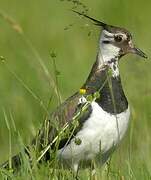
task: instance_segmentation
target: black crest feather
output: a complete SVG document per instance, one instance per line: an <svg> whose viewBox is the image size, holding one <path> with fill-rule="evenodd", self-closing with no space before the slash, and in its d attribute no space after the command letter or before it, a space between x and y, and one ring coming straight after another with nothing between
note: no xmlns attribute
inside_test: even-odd
<svg viewBox="0 0 151 180"><path fill-rule="evenodd" d="M89 19L94 22L95 25L100 26L106 28L108 25L103 22L102 22L91 17L83 13L77 12L79 11L72 10L73 12L78 14L79 15Z"/></svg>

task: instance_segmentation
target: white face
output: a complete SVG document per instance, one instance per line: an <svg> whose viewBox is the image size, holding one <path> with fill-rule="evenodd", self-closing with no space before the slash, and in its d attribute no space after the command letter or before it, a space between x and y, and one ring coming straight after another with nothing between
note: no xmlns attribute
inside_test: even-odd
<svg viewBox="0 0 151 180"><path fill-rule="evenodd" d="M112 26L108 32L108 29L103 29L101 33L100 42L100 47L98 60L99 66L100 67L104 64L109 65L113 71L114 76L118 76L119 75L118 66L118 61L120 58L120 57L129 53L137 54L145 58L147 57L141 50L135 47L132 41L132 37L130 33L126 30L121 28L117 28Z"/></svg>
<svg viewBox="0 0 151 180"><path fill-rule="evenodd" d="M115 33L115 34L109 32L105 30L103 30L101 34L100 43L100 49L103 61L105 62L103 63L106 63L112 59L114 59L118 56L120 51L120 47L119 47L115 45L115 36L119 36L122 37L122 41L127 38L125 34L120 32L119 33Z"/></svg>
<svg viewBox="0 0 151 180"><path fill-rule="evenodd" d="M113 34L105 30L103 30L101 34L100 43L100 54L99 52L100 67L102 64L106 64L110 66L112 70L113 76L113 77L117 77L119 75L118 62L118 58L120 50L120 47L116 46L115 43L115 36L123 37L122 38L122 39L126 38L126 35L121 33L119 33ZM112 61L111 63L112 59L114 59L113 63Z"/></svg>

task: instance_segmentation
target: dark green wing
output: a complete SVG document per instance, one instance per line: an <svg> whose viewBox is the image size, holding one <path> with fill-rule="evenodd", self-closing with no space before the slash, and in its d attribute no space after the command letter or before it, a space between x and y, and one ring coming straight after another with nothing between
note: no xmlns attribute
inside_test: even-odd
<svg viewBox="0 0 151 180"><path fill-rule="evenodd" d="M51 148L57 147L59 149L63 147L69 143L71 139L75 136L80 129L81 129L84 122L90 115L92 110L91 107L90 103L84 104L86 103L79 103L79 99L83 96L78 92L69 98L54 111L50 118L51 119L46 119L42 127L39 131L39 133L36 139L34 139L33 144L36 144L38 149L42 149L51 144ZM57 137L59 137L59 142L53 140ZM83 108L85 108L84 110L83 112Z"/></svg>

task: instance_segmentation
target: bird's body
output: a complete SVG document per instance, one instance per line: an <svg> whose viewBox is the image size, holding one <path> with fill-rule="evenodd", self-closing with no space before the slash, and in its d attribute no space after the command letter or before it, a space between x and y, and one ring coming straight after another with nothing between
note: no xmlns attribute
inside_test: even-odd
<svg viewBox="0 0 151 180"><path fill-rule="evenodd" d="M80 163L84 161L87 165L87 162L97 159L100 165L106 162L110 155L118 145L125 134L128 127L130 114L130 110L127 99L124 93L121 81L118 64L121 57L128 53L132 53L137 54L143 57L147 57L144 53L133 45L131 34L123 28L108 25L80 13L79 14L94 21L98 25L103 27L99 41L99 48L97 58L87 79L81 88L85 93L76 92L73 96L70 97L53 112L49 120L45 121L43 126L40 130L38 136L34 139L33 144L37 146L38 151L40 150L47 160L52 159L51 152L55 150L58 160L70 166L75 170L77 170ZM18 165L19 157L15 156L12 162ZM97 92L99 96L94 96ZM83 110L86 104L86 108ZM90 101L90 96L92 97Z"/></svg>
<svg viewBox="0 0 151 180"><path fill-rule="evenodd" d="M63 120L71 120L75 114L77 108L79 104L83 104L88 100L84 99L90 94L99 93L99 96L95 100L90 103L89 107L88 112L79 119L80 124L80 129L78 129L67 145L65 140L64 142L64 146L61 146L58 152L58 156L60 160L64 163L64 162L76 170L79 164L84 164L92 160L98 160L99 164L101 165L105 162L124 136L128 126L130 114L130 109L128 105L127 99L122 88L121 80L120 78L118 66L114 69L113 68L114 61L107 65L103 64L102 56L98 55L96 61L93 66L90 74L88 78L82 88L86 90L86 94L81 96L78 92L65 101L65 105L61 105L54 114L54 118L62 119L63 115L67 115ZM76 144L76 139L80 139L80 144ZM61 117L58 117L59 112L61 112ZM65 112L59 110L61 109L65 111ZM114 55L111 59L115 58ZM111 69L111 75L109 73Z"/></svg>
<svg viewBox="0 0 151 180"><path fill-rule="evenodd" d="M91 104L92 108L92 112L90 116L83 125L82 129L75 136L66 147L61 148L58 153L58 156L67 163L75 168L81 162L85 161L96 160L96 156L101 166L106 161L115 148L119 143L123 137L127 129L129 120L130 113L129 108L123 112L116 115L112 115L103 110L96 102L92 102ZM81 144L76 144L75 139L79 139L81 140Z"/></svg>

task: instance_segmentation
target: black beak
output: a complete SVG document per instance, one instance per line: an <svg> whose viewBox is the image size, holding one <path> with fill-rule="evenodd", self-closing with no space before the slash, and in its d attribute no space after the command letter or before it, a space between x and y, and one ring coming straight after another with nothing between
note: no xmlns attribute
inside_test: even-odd
<svg viewBox="0 0 151 180"><path fill-rule="evenodd" d="M73 12L78 14L79 15L89 19L94 22L95 25L103 27L105 29L109 26L103 22L102 22L91 17L83 13L77 12L79 11L72 10Z"/></svg>
<svg viewBox="0 0 151 180"><path fill-rule="evenodd" d="M147 58L147 55L142 51L138 48L134 47L135 48L132 48L130 52L138 55L144 58Z"/></svg>

